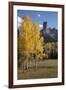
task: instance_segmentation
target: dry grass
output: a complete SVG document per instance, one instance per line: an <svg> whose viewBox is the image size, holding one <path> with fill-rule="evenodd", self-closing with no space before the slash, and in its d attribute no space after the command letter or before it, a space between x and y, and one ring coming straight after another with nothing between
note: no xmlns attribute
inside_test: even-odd
<svg viewBox="0 0 66 90"><path fill-rule="evenodd" d="M22 68L18 68L18 79L32 79L45 78L53 78L57 77L57 68L58 70L57 65L57 60L44 60L46 61L41 61L37 63L38 67L36 71L35 69L34 62L30 62L29 67L31 67L27 70L29 71L25 70L25 72L23 72Z"/></svg>

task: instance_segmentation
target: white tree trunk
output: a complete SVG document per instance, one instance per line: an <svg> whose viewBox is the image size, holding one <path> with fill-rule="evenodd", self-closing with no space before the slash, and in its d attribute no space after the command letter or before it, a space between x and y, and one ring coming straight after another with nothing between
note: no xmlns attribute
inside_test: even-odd
<svg viewBox="0 0 66 90"><path fill-rule="evenodd" d="M35 62L35 70L37 70L38 66L37 68L37 63L38 59L36 55Z"/></svg>

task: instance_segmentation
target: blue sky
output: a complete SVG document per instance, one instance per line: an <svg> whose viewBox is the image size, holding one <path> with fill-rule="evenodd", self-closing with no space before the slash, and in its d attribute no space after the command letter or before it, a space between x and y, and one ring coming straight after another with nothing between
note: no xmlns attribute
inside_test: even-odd
<svg viewBox="0 0 66 90"><path fill-rule="evenodd" d="M42 25L43 25L43 22L47 21L48 22L48 26L52 28L56 28L57 30L58 26L58 13L57 12L47 11L40 11L26 10L18 10L17 12L17 16L23 18L21 17L28 15L26 16L30 16L33 22L36 22Z"/></svg>

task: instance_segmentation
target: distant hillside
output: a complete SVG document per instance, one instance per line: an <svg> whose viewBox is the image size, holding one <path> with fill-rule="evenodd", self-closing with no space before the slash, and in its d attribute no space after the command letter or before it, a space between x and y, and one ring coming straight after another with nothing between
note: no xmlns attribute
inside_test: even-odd
<svg viewBox="0 0 66 90"><path fill-rule="evenodd" d="M57 42L58 40L58 30L54 28L48 28L47 22L44 22L43 25L43 29L39 32L41 32L41 36L43 36L44 40L45 43L50 42Z"/></svg>
<svg viewBox="0 0 66 90"><path fill-rule="evenodd" d="M49 42L57 42L58 40L58 31L55 29L48 29L47 31L41 30L40 33L41 31L41 36L43 36L44 40L46 43Z"/></svg>

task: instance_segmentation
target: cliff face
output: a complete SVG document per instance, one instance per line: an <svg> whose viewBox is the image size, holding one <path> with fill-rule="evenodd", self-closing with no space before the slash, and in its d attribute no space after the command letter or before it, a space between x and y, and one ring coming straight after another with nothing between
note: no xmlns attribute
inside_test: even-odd
<svg viewBox="0 0 66 90"><path fill-rule="evenodd" d="M58 30L55 28L49 28L47 22L44 22L43 25L43 29L40 31L41 35L44 39L44 41L45 43L50 42L57 42L58 40Z"/></svg>

